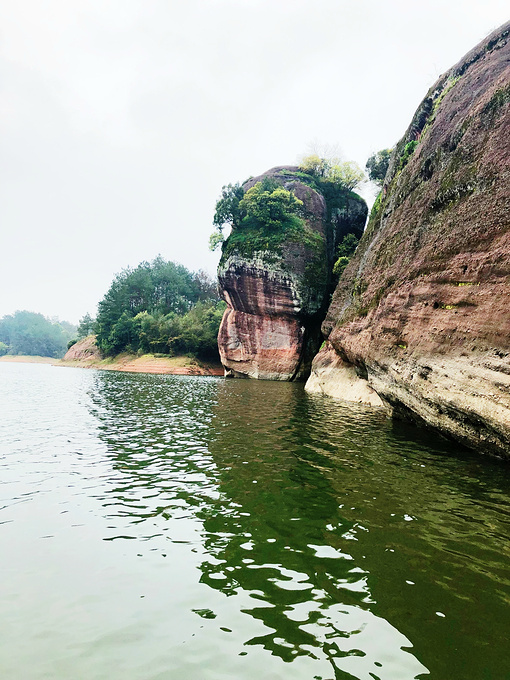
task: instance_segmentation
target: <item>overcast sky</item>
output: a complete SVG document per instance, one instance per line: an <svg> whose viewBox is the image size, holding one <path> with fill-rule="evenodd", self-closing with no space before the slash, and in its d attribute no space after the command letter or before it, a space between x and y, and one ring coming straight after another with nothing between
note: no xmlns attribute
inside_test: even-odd
<svg viewBox="0 0 510 680"><path fill-rule="evenodd" d="M261 173L274 165L294 163L313 141L339 145L346 160L355 160L363 167L370 153L392 145L402 136L415 110L431 84L489 32L508 20L508 0L182 0L0 0L0 316L22 308L76 322L87 312L93 313L116 272L160 254L193 270L203 268L213 275L219 255L207 251L214 206L223 185Z"/></svg>

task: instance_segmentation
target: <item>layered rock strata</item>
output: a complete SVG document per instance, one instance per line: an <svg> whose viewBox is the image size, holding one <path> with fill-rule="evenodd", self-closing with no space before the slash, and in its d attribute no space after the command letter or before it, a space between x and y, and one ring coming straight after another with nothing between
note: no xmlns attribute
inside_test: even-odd
<svg viewBox="0 0 510 680"><path fill-rule="evenodd" d="M510 28L509 22L489 36L437 81L420 105L405 135L394 150L381 195L376 202L360 246L340 280L322 329L328 343L315 359L307 389L358 400L350 387L339 389L340 375L356 370L358 380L375 391L393 412L425 423L479 451L510 457Z"/></svg>
<svg viewBox="0 0 510 680"><path fill-rule="evenodd" d="M306 232L303 239L289 237L277 248L258 249L250 252L230 247L228 239L218 270L220 288L228 306L221 324L218 341L221 360L227 376L280 380L303 380L309 375L311 361L322 341L320 325L325 315L330 288L331 272L336 246L344 235L351 232L361 235L366 220L367 208L363 200L350 192L345 192L345 200L342 208L332 213L322 195L297 177L298 167L280 166L249 180L243 187L245 192L266 177L270 177L302 201Z"/></svg>

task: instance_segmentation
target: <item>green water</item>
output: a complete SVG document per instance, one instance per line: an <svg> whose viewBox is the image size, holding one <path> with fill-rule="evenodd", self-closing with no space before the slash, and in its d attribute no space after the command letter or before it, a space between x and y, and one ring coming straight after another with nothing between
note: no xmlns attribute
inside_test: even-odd
<svg viewBox="0 0 510 680"><path fill-rule="evenodd" d="M0 364L0 678L12 680L159 680L176 679L409 680L417 677L438 680L504 680L510 677L510 562L510 469L415 428L390 422L379 412L305 394L301 385L186 377L131 375L24 364Z"/></svg>

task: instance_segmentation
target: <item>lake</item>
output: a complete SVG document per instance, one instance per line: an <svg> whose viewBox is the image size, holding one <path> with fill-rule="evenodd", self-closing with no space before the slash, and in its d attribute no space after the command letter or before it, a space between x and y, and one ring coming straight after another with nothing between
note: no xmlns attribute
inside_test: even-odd
<svg viewBox="0 0 510 680"><path fill-rule="evenodd" d="M302 385L204 377L140 375L27 364L0 363L0 677L16 680L244 680L414 680L505 680L510 674L510 507L509 465L477 455L426 431L387 419L382 412L306 394Z"/></svg>

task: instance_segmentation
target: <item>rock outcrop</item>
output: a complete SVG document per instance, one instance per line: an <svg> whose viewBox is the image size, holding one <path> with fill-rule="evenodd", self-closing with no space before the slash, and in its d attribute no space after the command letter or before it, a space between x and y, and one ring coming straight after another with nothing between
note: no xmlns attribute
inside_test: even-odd
<svg viewBox="0 0 510 680"><path fill-rule="evenodd" d="M328 342L316 358L307 389L352 399L352 388L338 389L340 376L355 370L359 380L374 391L393 412L425 423L479 451L510 457L510 22L491 34L435 83L419 107L405 135L394 150L381 194L376 202L360 246L341 277L322 329Z"/></svg>
<svg viewBox="0 0 510 680"><path fill-rule="evenodd" d="M96 335L90 335L80 340L79 340L69 348L62 361L84 361L95 360L100 361L102 358L100 350L96 344Z"/></svg>
<svg viewBox="0 0 510 680"><path fill-rule="evenodd" d="M270 178L302 201L304 222L301 231L290 233L275 245L274 239L255 238L255 246L241 238L244 232L240 229L226 241L218 271L220 288L228 306L221 324L218 341L221 359L227 376L281 380L305 379L309 375L311 361L322 341L320 327L326 311L331 284L331 272L336 247L345 234L352 233L361 236L366 219L367 211L365 202L353 192L343 191L341 203L332 210L322 194L307 183L297 167L283 166L274 168L263 175L251 179L242 186L245 192L266 178Z"/></svg>

